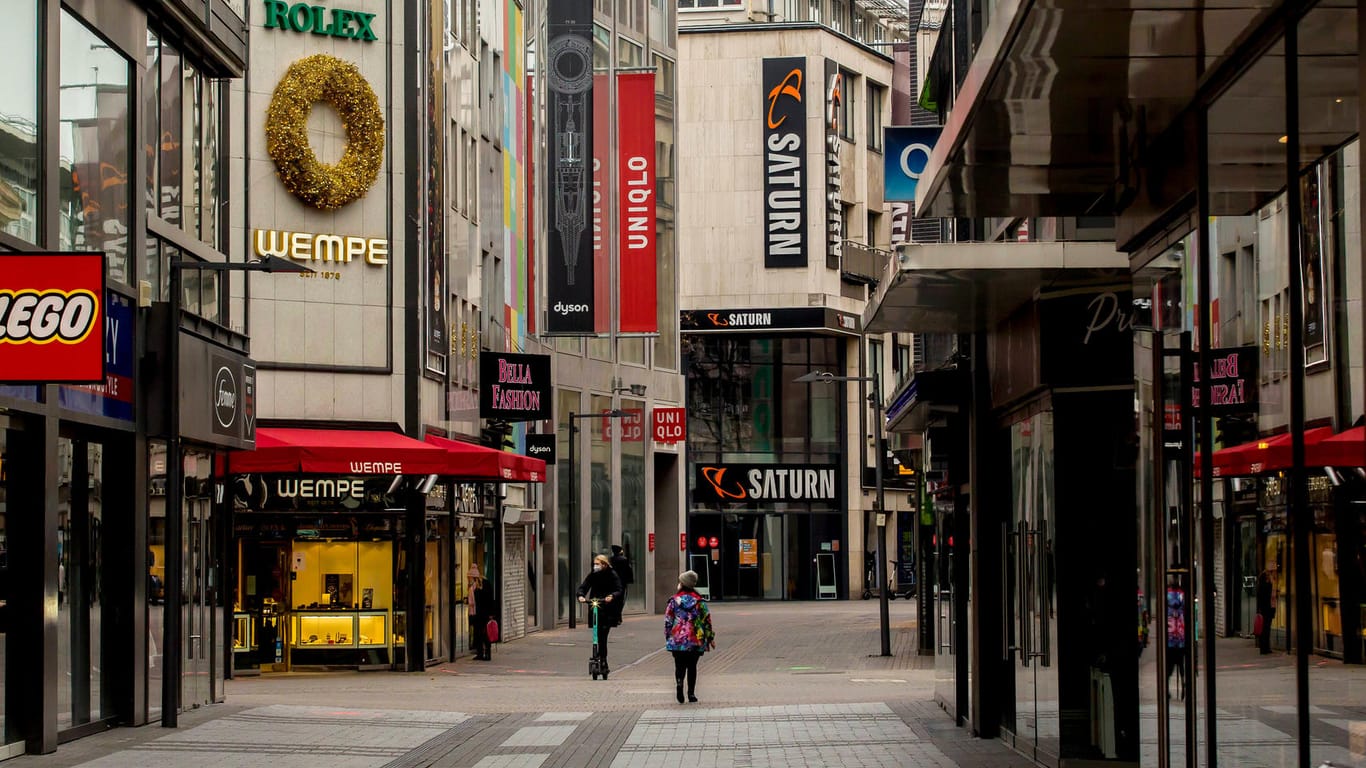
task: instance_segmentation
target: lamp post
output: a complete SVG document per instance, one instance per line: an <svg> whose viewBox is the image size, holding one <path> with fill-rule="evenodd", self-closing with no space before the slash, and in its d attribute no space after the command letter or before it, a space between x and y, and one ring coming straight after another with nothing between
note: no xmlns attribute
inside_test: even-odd
<svg viewBox="0 0 1366 768"><path fill-rule="evenodd" d="M886 575L886 561L884 557L886 512L883 464L885 455L881 392L879 378L871 376L839 376L829 372L813 371L793 380L799 383L824 383L849 382L872 383L872 392L870 397L874 410L875 432L875 475L877 515L876 574L879 587L880 641L882 656L891 656L888 585Z"/></svg>
<svg viewBox="0 0 1366 768"><path fill-rule="evenodd" d="M599 413L581 413L569 412L568 417L569 441L568 462L570 484L569 495L570 506L569 517L569 563L570 585L572 589L572 574L579 561L579 498L577 482L577 468L575 463L577 435L579 429L576 422L581 419L602 418L623 418L631 415L620 409L614 409ZM576 628L576 618L577 610L571 598L568 625L570 629Z"/></svg>
<svg viewBox="0 0 1366 768"><path fill-rule="evenodd" d="M264 259L247 262L215 262L173 259L169 263L169 287L166 341L167 386L164 402L167 437L167 475L165 527L165 598L163 602L163 639L162 726L177 727L180 701L183 649L181 642L183 586L182 512L183 496L183 461L180 436L180 366L179 334L183 300L181 284L181 270L224 272L233 271L258 271L270 273L302 273L315 271L303 264L269 255Z"/></svg>

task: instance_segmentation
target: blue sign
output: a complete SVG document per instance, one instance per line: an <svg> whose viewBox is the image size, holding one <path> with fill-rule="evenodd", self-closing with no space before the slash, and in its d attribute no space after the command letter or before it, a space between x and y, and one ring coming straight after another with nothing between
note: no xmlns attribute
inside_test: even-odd
<svg viewBox="0 0 1366 768"><path fill-rule="evenodd" d="M918 183L942 131L942 127L884 127L884 177L885 181L884 200L890 202L915 202Z"/></svg>
<svg viewBox="0 0 1366 768"><path fill-rule="evenodd" d="M59 404L64 408L85 413L129 421L134 419L134 310L132 300L108 290L106 295L104 384L90 385L64 385L58 388Z"/></svg>

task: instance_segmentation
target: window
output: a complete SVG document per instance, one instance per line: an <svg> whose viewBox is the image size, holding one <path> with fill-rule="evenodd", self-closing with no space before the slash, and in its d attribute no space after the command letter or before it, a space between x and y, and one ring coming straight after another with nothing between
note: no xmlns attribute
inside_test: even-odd
<svg viewBox="0 0 1366 768"><path fill-rule="evenodd" d="M93 250L105 252L108 279L125 284L131 283L128 233L131 225L127 179L132 133L130 102L130 62L94 34L79 19L63 9L61 18L60 105L60 218L58 248L62 250Z"/></svg>
<svg viewBox="0 0 1366 768"><path fill-rule="evenodd" d="M883 100L886 94L886 88L869 82L867 90L868 113L867 126L867 142L869 150L882 152L883 112Z"/></svg>
<svg viewBox="0 0 1366 768"><path fill-rule="evenodd" d="M593 30L594 43L593 64L595 71L605 71L610 68L611 56L611 32L605 27L594 23Z"/></svg>
<svg viewBox="0 0 1366 768"><path fill-rule="evenodd" d="M856 84L859 78L857 74L848 70L840 69L843 86L843 98L841 102L841 112L839 120L840 136L851 142L855 142L855 102Z"/></svg>
<svg viewBox="0 0 1366 768"><path fill-rule="evenodd" d="M618 37L618 66L625 68L637 68L644 65L644 50L642 46L625 37Z"/></svg>
<svg viewBox="0 0 1366 768"><path fill-rule="evenodd" d="M0 145L0 230L30 243L38 243L40 236L38 225L38 191L40 172L38 117L39 97L38 41L42 40L38 25L38 3L34 0L11 3L5 25L0 25L0 45L8 53L5 77L7 84L4 106L0 108L0 130L6 138Z"/></svg>
<svg viewBox="0 0 1366 768"><path fill-rule="evenodd" d="M744 4L744 0L678 0L678 8L681 10L704 10L722 8L742 8Z"/></svg>

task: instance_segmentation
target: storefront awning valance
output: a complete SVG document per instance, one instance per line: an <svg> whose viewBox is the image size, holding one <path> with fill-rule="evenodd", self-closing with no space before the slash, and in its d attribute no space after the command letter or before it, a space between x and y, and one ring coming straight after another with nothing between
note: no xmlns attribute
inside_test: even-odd
<svg viewBox="0 0 1366 768"><path fill-rule="evenodd" d="M1366 426L1358 426L1306 447L1307 459L1306 463L1311 466L1366 467Z"/></svg>
<svg viewBox="0 0 1366 768"><path fill-rule="evenodd" d="M1289 468L1292 464L1292 434L1287 432L1278 435L1215 451L1213 459L1215 477L1231 477L1255 475ZM1306 449L1306 466L1323 466L1316 456L1317 447L1334 435L1331 427L1319 427L1304 431L1304 438ZM1200 456L1197 452L1195 456L1195 476L1200 476Z"/></svg>
<svg viewBox="0 0 1366 768"><path fill-rule="evenodd" d="M543 482L545 477L545 464L543 460L497 450L467 442L429 434L424 437L426 443L445 452L448 458L448 469L440 474L459 478L497 482Z"/></svg>
<svg viewBox="0 0 1366 768"><path fill-rule="evenodd" d="M358 430L262 427L256 430L256 450L234 452L229 455L228 468L232 474L263 473L298 473L372 475L413 475L446 474L450 464L446 451L395 432Z"/></svg>

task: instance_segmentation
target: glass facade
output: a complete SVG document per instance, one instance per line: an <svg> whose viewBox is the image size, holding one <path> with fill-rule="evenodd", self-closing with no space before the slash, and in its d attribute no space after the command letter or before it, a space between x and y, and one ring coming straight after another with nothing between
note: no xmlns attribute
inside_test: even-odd
<svg viewBox="0 0 1366 768"><path fill-rule="evenodd" d="M21 0L10 5L7 23L0 26L0 47L10 53L7 75L0 84L0 102L6 106L0 112L0 125L4 138L0 143L0 230L22 241L35 244L40 242L39 182L41 174L38 85L39 45L38 0Z"/></svg>
<svg viewBox="0 0 1366 768"><path fill-rule="evenodd" d="M843 484L830 497L755 499L744 492L712 501L698 483L710 483L708 472L734 464L743 478L769 464L777 469L799 466L818 472L828 466L833 476L843 471L845 461L840 445L846 384L819 386L793 380L813 370L844 370L845 340L831 336L768 336L691 334L683 336L684 368L687 383L689 516L687 533L689 565L703 576L710 598L791 599L823 599L845 594L847 542Z"/></svg>
<svg viewBox="0 0 1366 768"><path fill-rule="evenodd" d="M637 574L637 585L628 590L626 609L643 611L647 608L645 598L648 585L645 581L644 555L647 551L647 517L646 452L647 428L644 422L646 413L644 401L623 399L622 409L631 414L639 414L642 421L639 431L634 427L626 427L620 430L621 460L620 474L621 482L621 518L620 535L614 543L621 545L631 565L633 574Z"/></svg>
<svg viewBox="0 0 1366 768"><path fill-rule="evenodd" d="M1144 448L1139 475L1140 707L1157 715L1141 719L1143 764L1184 764L1191 754L1201 764L1287 766L1356 763L1350 735L1366 726L1366 645L1362 530L1366 527L1366 452L1360 438L1366 378L1363 374L1361 208L1357 7L1323 2L1286 26L1274 44L1230 83L1206 110L1202 177L1206 178L1186 234L1150 251L1135 279L1135 295L1151 299L1151 323L1134 337ZM1293 435L1303 428L1304 455L1297 461Z"/></svg>

